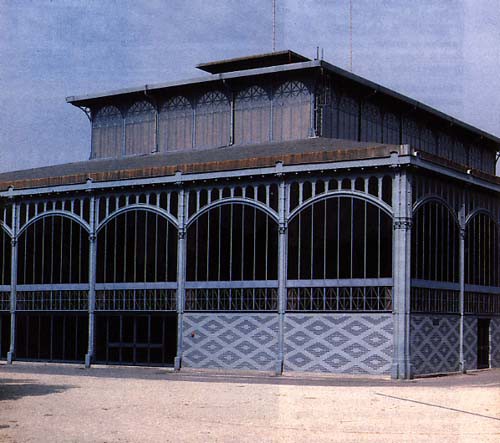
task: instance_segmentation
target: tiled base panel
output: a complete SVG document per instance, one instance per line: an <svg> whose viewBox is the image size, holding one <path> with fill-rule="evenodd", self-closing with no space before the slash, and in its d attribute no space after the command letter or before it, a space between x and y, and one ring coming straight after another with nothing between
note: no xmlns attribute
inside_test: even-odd
<svg viewBox="0 0 500 443"><path fill-rule="evenodd" d="M415 375L449 372L459 371L459 328L460 323L459 316L454 315L425 315L413 314L411 318L410 335L410 349L412 366ZM477 317L466 316L464 320L464 352L466 370L477 369ZM490 325L490 341L491 367L500 367L500 317L492 317Z"/></svg>
<svg viewBox="0 0 500 443"><path fill-rule="evenodd" d="M363 374L389 374L392 357L392 318L390 314L286 314L285 318L284 371L318 371L334 373ZM278 356L278 341L279 317L275 314L223 314L215 313L199 314L185 313L184 318L182 366L196 368L249 369L256 370L275 370Z"/></svg>
<svg viewBox="0 0 500 443"><path fill-rule="evenodd" d="M251 370L275 370L278 351L278 337L279 319L277 314L225 314L215 313L197 314L185 313L184 317L183 332L183 350L182 363L183 367L202 368L244 369Z"/></svg>
<svg viewBox="0 0 500 443"><path fill-rule="evenodd" d="M349 374L389 374L392 362L393 321L391 314L287 314L285 324L285 346L284 369L295 371L314 371Z"/></svg>

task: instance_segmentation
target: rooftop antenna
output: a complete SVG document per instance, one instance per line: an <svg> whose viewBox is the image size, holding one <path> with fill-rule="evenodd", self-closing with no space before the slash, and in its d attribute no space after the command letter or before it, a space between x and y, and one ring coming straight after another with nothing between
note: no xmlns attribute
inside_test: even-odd
<svg viewBox="0 0 500 443"><path fill-rule="evenodd" d="M276 50L276 0L272 0L272 51L275 52Z"/></svg>
<svg viewBox="0 0 500 443"><path fill-rule="evenodd" d="M349 25L350 45L350 60L349 58L350 64L350 72L354 71L353 70L353 48L352 50L353 44L353 37L352 14L353 5L352 4L352 0L349 0Z"/></svg>

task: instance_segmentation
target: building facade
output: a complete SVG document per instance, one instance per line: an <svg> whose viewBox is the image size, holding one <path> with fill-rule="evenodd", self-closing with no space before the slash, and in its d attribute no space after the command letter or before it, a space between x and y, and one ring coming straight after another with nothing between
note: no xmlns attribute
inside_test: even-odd
<svg viewBox="0 0 500 443"><path fill-rule="evenodd" d="M415 101L342 70L322 60L311 60L289 51L198 65L212 75L197 79L66 99L86 112L93 130L90 161L0 174L0 356L11 362L17 359L158 365L182 367L347 373L389 374L398 379L416 375L500 366L500 179L494 175L500 140Z"/></svg>

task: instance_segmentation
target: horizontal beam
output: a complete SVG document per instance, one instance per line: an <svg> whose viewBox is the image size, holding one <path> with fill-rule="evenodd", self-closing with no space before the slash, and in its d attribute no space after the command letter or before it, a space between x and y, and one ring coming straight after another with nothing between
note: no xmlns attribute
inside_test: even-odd
<svg viewBox="0 0 500 443"><path fill-rule="evenodd" d="M184 284L186 289L248 289L273 288L278 288L278 280L244 280L242 281L188 281Z"/></svg>
<svg viewBox="0 0 500 443"><path fill-rule="evenodd" d="M21 285L17 285L17 292L21 292L44 291L46 292L51 291L88 291L89 287L88 282L84 284L39 284Z"/></svg>
<svg viewBox="0 0 500 443"><path fill-rule="evenodd" d="M100 291L103 290L134 290L157 289L177 289L177 282L136 282L134 283L97 283L95 288Z"/></svg>
<svg viewBox="0 0 500 443"><path fill-rule="evenodd" d="M409 164L410 160L409 156L402 157L397 156L321 163L315 163L295 165L284 165L280 162L273 166L258 168L240 169L200 173L192 173L186 174L178 173L174 175L101 182L90 182L72 185L66 185L16 190L12 189L0 192L0 197L30 196L54 193L73 192L79 192L95 190L102 190L129 187L176 184L192 182L228 179L239 179L246 177L273 176L277 174L303 174L307 172L315 172L345 170L376 167L388 167L397 165Z"/></svg>
<svg viewBox="0 0 500 443"><path fill-rule="evenodd" d="M430 289L439 290L460 291L460 285L459 283L440 281L423 280L419 279L411 279L411 286L414 288ZM500 287L491 286L477 285L465 284L465 292L481 293L490 294L500 294Z"/></svg>
<svg viewBox="0 0 500 443"><path fill-rule="evenodd" d="M358 278L352 279L324 279L302 280L287 280L287 288L293 288L326 287L324 288L333 287L384 287L393 286L393 278L370 278L366 279Z"/></svg>

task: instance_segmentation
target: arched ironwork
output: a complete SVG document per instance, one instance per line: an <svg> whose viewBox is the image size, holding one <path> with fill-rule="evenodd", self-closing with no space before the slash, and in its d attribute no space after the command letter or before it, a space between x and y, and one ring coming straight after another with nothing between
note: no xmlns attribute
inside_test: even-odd
<svg viewBox="0 0 500 443"><path fill-rule="evenodd" d="M39 214L32 218L19 229L18 235L20 235L28 228L34 223L46 217L55 216L59 216L63 217L68 218L77 223L83 228L84 228L86 232L90 233L90 227L88 223L82 218L68 211L56 210L51 210Z"/></svg>
<svg viewBox="0 0 500 443"><path fill-rule="evenodd" d="M445 199L440 196L436 195L427 195L414 202L412 210L414 215L424 204L431 202L435 202L441 204L447 208L447 209L453 217L458 227L460 225L458 217L454 209Z"/></svg>
<svg viewBox="0 0 500 443"><path fill-rule="evenodd" d="M278 216L277 212L267 206L259 201L251 199L245 198L225 198L220 200L215 201L205 206L195 213L189 217L186 223L186 227L189 227L198 218L205 213L216 207L231 204L241 204L251 206L259 209L264 212L269 216L276 222L278 222Z"/></svg>
<svg viewBox="0 0 500 443"><path fill-rule="evenodd" d="M118 209L100 221L96 229L96 234L108 223L114 218L124 213L131 211L141 210L151 212L159 215L163 217L171 223L176 227L178 227L178 221L175 217L165 210L156 206L152 206L144 204L132 204Z"/></svg>
<svg viewBox="0 0 500 443"><path fill-rule="evenodd" d="M304 202L293 210L289 215L288 220L290 221L299 213L305 208L319 201L330 198L353 197L373 204L383 211L392 218L393 214L392 208L386 203L369 194L362 192L354 190L334 190L327 193L321 194L304 201Z"/></svg>

